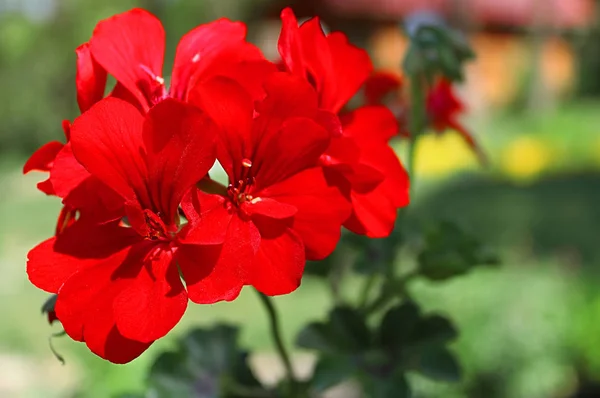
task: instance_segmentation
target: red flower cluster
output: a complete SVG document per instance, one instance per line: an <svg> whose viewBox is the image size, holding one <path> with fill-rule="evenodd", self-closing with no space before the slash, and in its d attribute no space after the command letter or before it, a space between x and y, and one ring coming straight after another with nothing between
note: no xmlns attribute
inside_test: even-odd
<svg viewBox="0 0 600 398"><path fill-rule="evenodd" d="M29 251L27 271L33 285L57 295L55 311L69 337L84 342L96 354L115 363L125 363L139 356L154 341L168 333L184 314L188 301L203 304L235 299L247 284L268 295L288 294L300 285L306 260L322 260L334 251L343 227L371 237L385 237L393 230L397 209L408 204L408 177L387 141L396 134L395 118L385 107L373 105L347 111L342 109L367 80L372 68L366 52L349 44L343 33L324 34L317 18L299 26L291 10L284 10L279 48L284 67L266 60L258 49L245 40L246 26L224 19L200 26L185 35L178 45L169 89L161 73L165 37L161 23L147 11L135 9L98 23L89 42L77 48L77 99L82 113L73 123L63 122L67 144L52 142L43 146L25 163L24 172L35 170L49 172L49 179L37 185L44 193L61 197L64 207L57 222L56 235ZM229 178L227 187L210 178L209 171L217 160ZM104 99L108 73L118 82Z"/></svg>

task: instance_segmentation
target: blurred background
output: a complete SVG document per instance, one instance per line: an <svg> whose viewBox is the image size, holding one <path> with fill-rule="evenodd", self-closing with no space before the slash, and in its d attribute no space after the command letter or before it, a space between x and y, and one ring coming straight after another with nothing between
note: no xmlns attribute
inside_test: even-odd
<svg viewBox="0 0 600 398"><path fill-rule="evenodd" d="M410 289L427 310L442 312L454 320L462 334L453 347L464 365L465 379L459 386L449 386L414 378L418 397L527 398L600 397L600 149L600 2L592 0L215 0L0 0L0 311L0 397L107 397L120 392L141 390L151 360L193 325L207 325L219 320L242 323L242 345L259 351L252 359L260 376L273 381L281 371L272 351L265 315L254 295L246 291L235 303L192 307L171 335L154 345L141 358L126 366L111 365L91 355L83 345L62 338L53 342L68 362L63 367L49 351L48 336L61 328L49 326L39 312L46 295L29 284L25 271L26 253L32 246L52 235L60 202L46 197L34 188L43 175L21 176L21 168L28 156L44 142L62 138L61 120L78 116L74 88L76 46L88 40L98 20L137 6L149 9L162 20L167 32L166 76L179 38L200 23L224 16L249 23L249 39L262 46L267 56L275 59L280 9L291 4L299 18L320 15L329 30L344 30L353 42L369 50L377 67L398 71L408 42L397 24L419 15L443 20L466 34L478 57L468 66L466 82L457 89L469 108L462 121L480 142L492 163L484 170L457 134L429 135L420 143L417 154L417 190L410 215L422 223L446 218L458 222L498 250L504 262L501 268L483 269L445 283L417 282ZM331 306L326 286L308 276L297 293L277 299L288 344L308 319L323 318ZM297 352L298 368L306 373L312 364L310 354Z"/></svg>

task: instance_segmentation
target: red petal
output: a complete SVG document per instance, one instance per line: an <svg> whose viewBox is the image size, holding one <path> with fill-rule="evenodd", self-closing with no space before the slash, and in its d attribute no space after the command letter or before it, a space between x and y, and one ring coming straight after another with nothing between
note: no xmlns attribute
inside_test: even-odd
<svg viewBox="0 0 600 398"><path fill-rule="evenodd" d="M173 99L166 99L151 109L148 114L144 128L144 142L147 153L148 177L146 185L149 189L150 201L145 207L161 213L161 217L166 223L173 222L177 214L178 207L185 193L206 175L215 162L215 147L217 136L217 130L215 125L207 116L194 107Z"/></svg>
<svg viewBox="0 0 600 398"><path fill-rule="evenodd" d="M182 202L182 207L188 220L188 224L178 235L179 241L188 244L219 245L224 242L229 223L231 219L232 215L229 209L225 198L219 195L207 194L197 189L192 189L187 193Z"/></svg>
<svg viewBox="0 0 600 398"><path fill-rule="evenodd" d="M279 51L288 70L312 83L319 93L319 103L321 107L336 113L346 104L359 89L372 71L372 67L368 54L363 50L350 44L343 33L335 32L326 37L322 29L318 18L313 18L301 25L299 29L294 27L295 18L291 10L285 9L281 16L283 24L279 45Z"/></svg>
<svg viewBox="0 0 600 398"><path fill-rule="evenodd" d="M246 33L246 26L240 22L234 22L224 18L206 24L201 25L184 35L178 45L176 53L171 84L171 95L176 98L185 100L190 87L190 78L195 74L195 82L201 79L197 76L210 74L212 70L221 68L227 64L224 58L228 58L227 61L234 62L243 59L260 58L260 50L245 41ZM224 53L228 54L223 57Z"/></svg>
<svg viewBox="0 0 600 398"><path fill-rule="evenodd" d="M254 162L252 166L256 180L257 187L266 187L288 178L308 168L316 166L321 156L330 144L330 133L311 119L303 118L287 119L277 134L269 135L269 131L262 134L255 131L256 141Z"/></svg>
<svg viewBox="0 0 600 398"><path fill-rule="evenodd" d="M141 9L134 9L106 19L97 24L90 41L90 47L92 55L102 67L135 96L144 109L148 109L152 102L152 97L156 89L161 87L162 68L165 45L165 33L161 23L153 14Z"/></svg>
<svg viewBox="0 0 600 398"><path fill-rule="evenodd" d="M314 260L323 259L333 251L340 237L342 224L350 214L350 205L337 189L328 186L322 172L321 168L311 168L280 183L263 190L259 195L272 198L278 201L292 205L297 208L297 213L294 217L293 226L294 231L300 236L306 248L307 259Z"/></svg>
<svg viewBox="0 0 600 398"><path fill-rule="evenodd" d="M380 171L385 178L374 190L366 192L353 190L351 194L353 209L353 215L343 226L356 233L366 235L372 238L379 238L388 236L394 228L398 208L403 207L409 204L409 179L406 171L401 164L392 148L385 144L369 144L363 143L361 150L361 163Z"/></svg>
<svg viewBox="0 0 600 398"><path fill-rule="evenodd" d="M76 340L85 342L92 352L101 357L115 363L126 363L134 359L147 349L151 343L145 343L125 338L117 329L113 309L113 304L116 296L131 283L131 279L114 277L119 272L124 272L120 267L127 258L129 250L125 249L102 261L98 261L92 266L77 273L67 280L60 290L57 300L55 310L65 330L70 337Z"/></svg>
<svg viewBox="0 0 600 398"><path fill-rule="evenodd" d="M367 80L364 85L364 94L367 105L374 105L381 104L386 96L391 93L399 90L402 85L402 79L394 73L382 71L375 71Z"/></svg>
<svg viewBox="0 0 600 398"><path fill-rule="evenodd" d="M305 77L306 71L306 66L304 62L302 47L302 42L300 37L300 33L297 20L291 8L287 7L281 12L282 27L278 43L278 50L284 63L289 71L299 76Z"/></svg>
<svg viewBox="0 0 600 398"><path fill-rule="evenodd" d="M38 183L37 186L38 190L39 190L47 195L56 195L50 179L48 179Z"/></svg>
<svg viewBox="0 0 600 398"><path fill-rule="evenodd" d="M101 259L107 258L126 247L139 240L139 236L131 229L118 227L115 223L94 226L80 220L66 229L58 237L54 237L43 242L31 250L28 254L27 272L30 280L34 285L41 289L55 294L65 281L72 275L80 270L95 264Z"/></svg>
<svg viewBox="0 0 600 398"><path fill-rule="evenodd" d="M68 120L63 120L62 123L62 127L67 143L70 139L70 132L71 122Z"/></svg>
<svg viewBox="0 0 600 398"><path fill-rule="evenodd" d="M199 107L212 118L220 129L220 139L218 153L219 161L232 180L236 178L233 174L233 161L239 161L246 156L244 149L249 150L250 133L253 119L254 107L252 98L242 86L229 78L217 77L198 86L190 93L190 102Z"/></svg>
<svg viewBox="0 0 600 398"><path fill-rule="evenodd" d="M273 73L279 72L277 66L273 63L263 59L257 60L247 60L235 62L233 60L229 60L223 64L219 63L219 69L214 73L221 76L229 78L242 86L251 96L254 100L263 100L266 94L265 89L265 83ZM202 86L205 83L199 82L194 87ZM226 55L224 53L222 57Z"/></svg>
<svg viewBox="0 0 600 398"><path fill-rule="evenodd" d="M263 227L261 230L261 239L259 248L254 259L249 277L249 281L256 289L269 296L286 294L290 293L299 287L301 280L306 260L304 246L301 239L293 230L286 228L283 232L276 230L273 231L267 230Z"/></svg>
<svg viewBox="0 0 600 398"><path fill-rule="evenodd" d="M145 181L147 174L146 163L143 155L142 128L144 119L137 109L125 101L113 98L106 98L95 105L88 111L75 120L71 129L71 140L73 152L78 161L92 174L127 200L145 203L150 202Z"/></svg>
<svg viewBox="0 0 600 398"><path fill-rule="evenodd" d="M70 142L63 146L62 150L58 153L54 162L54 166L50 173L50 179L58 197L65 198L84 181L91 176L89 172L78 161L73 154L72 145Z"/></svg>
<svg viewBox="0 0 600 398"><path fill-rule="evenodd" d="M89 43L84 43L76 49L77 59L76 88L77 86L77 99L81 113L89 109L92 105L101 100L104 96L107 80L107 73L96 61L92 56L89 47Z"/></svg>
<svg viewBox="0 0 600 398"><path fill-rule="evenodd" d="M73 209L80 210L83 217L100 222L113 220L122 215L123 199L115 192L89 173L77 160L73 155L71 143L67 143L57 156L50 174L50 180L57 196L63 198L63 204Z"/></svg>
<svg viewBox="0 0 600 398"><path fill-rule="evenodd" d="M189 299L198 304L209 304L224 300L231 301L238 296L244 284L248 283L250 276L252 262L259 246L261 237L257 229L251 222L244 221L234 215L229 224L225 241L222 246L202 246L184 245L179 248L177 259L182 273L186 282Z"/></svg>
<svg viewBox="0 0 600 398"><path fill-rule="evenodd" d="M255 215L259 215L276 219L286 219L292 217L297 213L297 209L293 206L285 203L279 202L270 198L261 198L259 197L254 200L242 203L241 210L246 214L250 216Z"/></svg>
<svg viewBox="0 0 600 398"><path fill-rule="evenodd" d="M58 217L55 232L56 237L61 234L69 227L73 225L76 221L77 211L71 208L64 206L61 210Z"/></svg>
<svg viewBox="0 0 600 398"><path fill-rule="evenodd" d="M148 252L148 245L140 246L139 253L130 256L121 266L123 273L119 270L113 277L129 278L127 285L114 299L113 308L117 328L122 335L130 339L149 343L164 336L179 322L187 307L187 295L180 278L177 266L173 260L173 255L168 245L158 246L150 244ZM124 267L131 268L125 271ZM139 271L133 272L136 267Z"/></svg>
<svg viewBox="0 0 600 398"><path fill-rule="evenodd" d="M29 172L34 170L39 171L47 172L51 169L57 155L64 146L61 142L56 141L52 141L47 143L34 152L31 156L27 161L23 168L23 174L27 174Z"/></svg>
<svg viewBox="0 0 600 398"><path fill-rule="evenodd" d="M331 83L324 89L321 95L321 107L332 111L337 112L355 95L372 71L372 65L368 53L364 50L357 47L348 42L347 36L340 32L335 32L327 36L328 43L331 54L332 64L329 78Z"/></svg>
<svg viewBox="0 0 600 398"><path fill-rule="evenodd" d="M375 188L385 178L379 171L360 163L360 151L358 143L350 135L332 139L329 147L326 152L321 158L320 164L326 167L326 175L330 184L338 187L344 192L349 188L362 191L369 191Z"/></svg>
<svg viewBox="0 0 600 398"><path fill-rule="evenodd" d="M266 97L256 105L256 110L258 114L268 116L269 123L272 127L271 130L276 130L284 120L293 117L308 117L318 119L320 123L322 115L319 115L317 94L311 85L304 79L285 72L278 72L270 75L264 85L265 87Z"/></svg>
<svg viewBox="0 0 600 398"><path fill-rule="evenodd" d="M355 110L340 117L343 125L344 134L360 142L365 141L376 141L382 143L386 143L398 134L398 124L393 114L387 107L381 106L364 106Z"/></svg>
<svg viewBox="0 0 600 398"><path fill-rule="evenodd" d="M108 187L94 176L90 176L70 192L63 200L64 205L78 210L81 218L91 222L102 223L115 220L121 218L125 215L124 210L124 202L121 196Z"/></svg>

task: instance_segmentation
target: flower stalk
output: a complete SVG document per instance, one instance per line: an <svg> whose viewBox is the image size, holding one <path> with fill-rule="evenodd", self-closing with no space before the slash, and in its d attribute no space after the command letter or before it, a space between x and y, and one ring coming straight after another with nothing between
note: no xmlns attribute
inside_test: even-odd
<svg viewBox="0 0 600 398"><path fill-rule="evenodd" d="M256 290L258 295L267 312L269 320L271 332L275 345L275 346L282 361L286 372L286 377L289 383L290 397L296 396L298 382L296 379L290 357L284 344L280 328L278 315L272 299L268 296Z"/></svg>

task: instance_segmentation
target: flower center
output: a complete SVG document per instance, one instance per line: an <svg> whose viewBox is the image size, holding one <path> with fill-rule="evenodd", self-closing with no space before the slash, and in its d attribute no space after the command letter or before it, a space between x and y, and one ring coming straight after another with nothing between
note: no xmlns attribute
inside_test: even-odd
<svg viewBox="0 0 600 398"><path fill-rule="evenodd" d="M159 240L165 240L169 239L169 235L166 226L160 217L160 216L149 210L145 208L144 212L145 222L147 230L145 237L146 239L154 241Z"/></svg>
<svg viewBox="0 0 600 398"><path fill-rule="evenodd" d="M241 163L243 168L238 181L233 183L230 183L227 189L228 194L231 200L236 206L240 206L242 203L256 200L251 193L255 182L255 177L251 176L250 170L252 166L252 161L246 158L243 158Z"/></svg>
<svg viewBox="0 0 600 398"><path fill-rule="evenodd" d="M237 206L239 206L243 203L248 201L252 201L254 198L251 193L252 188L254 181L254 177L250 177L248 178L239 180L234 184L229 184L227 191L230 198L233 203Z"/></svg>

